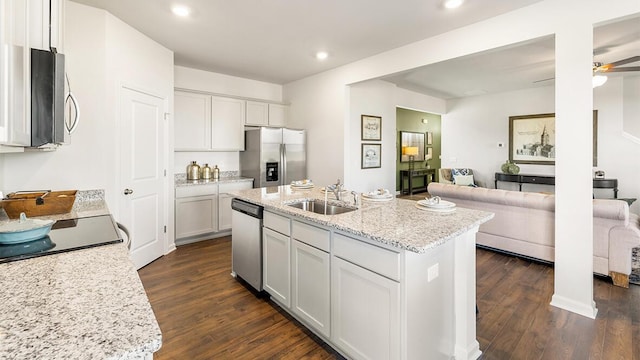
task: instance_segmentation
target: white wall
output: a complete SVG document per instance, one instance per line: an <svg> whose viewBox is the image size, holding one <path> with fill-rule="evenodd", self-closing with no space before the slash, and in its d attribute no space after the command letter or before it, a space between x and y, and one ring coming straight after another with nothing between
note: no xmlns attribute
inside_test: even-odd
<svg viewBox="0 0 640 360"><path fill-rule="evenodd" d="M282 85L247 79L218 73L217 73L179 66L174 66L175 78L175 87L179 88L195 90L224 95L278 102L282 101Z"/></svg>
<svg viewBox="0 0 640 360"><path fill-rule="evenodd" d="M625 78L624 85L624 107L623 111L624 117L623 130L640 144L640 120L640 101L637 100L640 99L640 76Z"/></svg>
<svg viewBox="0 0 640 360"><path fill-rule="evenodd" d="M361 192L384 188L394 192L396 179L395 173L396 163L396 130L395 85L384 81L371 81L349 86L350 96L350 119L347 129L346 138L350 139L345 146L345 184L348 189ZM361 115L382 116L382 141L361 141ZM361 169L361 143L381 144L381 168Z"/></svg>
<svg viewBox="0 0 640 360"><path fill-rule="evenodd" d="M508 145L509 141L509 116L537 114L554 112L554 87L541 87L505 93L485 95L452 100L447 103L448 112L442 116L442 167L468 167L473 169L475 178L484 186L493 187L494 173L500 171L500 167L509 157ZM519 164L522 173L549 175L554 175L554 166ZM553 191L553 188L525 185L530 191ZM502 183L498 186L503 189L517 190L518 186L514 184ZM504 148L498 148L498 142L505 144Z"/></svg>

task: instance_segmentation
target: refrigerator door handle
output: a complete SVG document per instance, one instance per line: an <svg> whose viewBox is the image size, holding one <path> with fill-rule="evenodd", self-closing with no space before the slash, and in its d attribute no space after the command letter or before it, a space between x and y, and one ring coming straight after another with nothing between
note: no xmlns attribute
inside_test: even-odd
<svg viewBox="0 0 640 360"><path fill-rule="evenodd" d="M287 175L287 165L286 148L286 144L281 144L281 149L282 169L282 178L283 180L282 185L286 185L290 182L286 175Z"/></svg>

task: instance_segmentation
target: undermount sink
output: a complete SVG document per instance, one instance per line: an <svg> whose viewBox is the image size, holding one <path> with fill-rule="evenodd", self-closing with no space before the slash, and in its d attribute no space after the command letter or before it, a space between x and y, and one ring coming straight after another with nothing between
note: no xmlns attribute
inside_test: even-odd
<svg viewBox="0 0 640 360"><path fill-rule="evenodd" d="M325 202L322 200L304 200L293 203L287 205L289 206L319 214L331 215L335 215L350 212L356 210L356 208L343 205L339 205L328 203L326 205L326 212L325 209Z"/></svg>

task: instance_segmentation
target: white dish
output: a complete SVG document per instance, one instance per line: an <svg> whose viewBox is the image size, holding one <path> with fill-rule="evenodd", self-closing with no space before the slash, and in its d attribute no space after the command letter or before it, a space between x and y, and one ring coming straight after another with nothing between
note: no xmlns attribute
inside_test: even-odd
<svg viewBox="0 0 640 360"><path fill-rule="evenodd" d="M385 202L390 201L394 199L394 198L391 194L391 196L383 198L372 198L364 197L363 195L362 199L363 201L376 202Z"/></svg>
<svg viewBox="0 0 640 360"><path fill-rule="evenodd" d="M448 209L453 208L457 205L455 203L444 200L441 200L437 203L430 203L429 201L425 200L420 200L416 202L421 206L423 207L435 209Z"/></svg>
<svg viewBox="0 0 640 360"><path fill-rule="evenodd" d="M361 193L364 198L377 199L384 199L393 198L393 194L392 194L386 189L380 189L365 193Z"/></svg>
<svg viewBox="0 0 640 360"><path fill-rule="evenodd" d="M451 208L430 208L422 206L418 204L416 204L415 207L421 210L439 213L451 213L455 212L456 208L455 207Z"/></svg>
<svg viewBox="0 0 640 360"><path fill-rule="evenodd" d="M291 186L301 186L299 187L306 186L314 186L313 181L308 179L304 179L302 180L292 181L291 184Z"/></svg>

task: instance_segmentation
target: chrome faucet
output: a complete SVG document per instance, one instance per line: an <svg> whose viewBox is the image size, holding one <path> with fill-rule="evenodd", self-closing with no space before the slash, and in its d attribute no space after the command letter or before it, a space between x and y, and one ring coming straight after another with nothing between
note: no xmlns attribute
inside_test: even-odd
<svg viewBox="0 0 640 360"><path fill-rule="evenodd" d="M359 193L355 191L351 191L351 193L353 196L354 202L354 206L359 207L360 203L359 202Z"/></svg>
<svg viewBox="0 0 640 360"><path fill-rule="evenodd" d="M338 179L336 184L329 185L327 188L327 189L332 191L334 194L337 200L342 200L343 183L342 185L340 179Z"/></svg>

